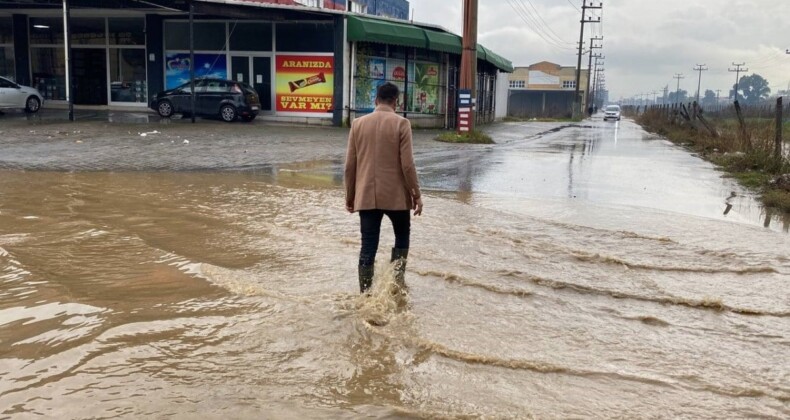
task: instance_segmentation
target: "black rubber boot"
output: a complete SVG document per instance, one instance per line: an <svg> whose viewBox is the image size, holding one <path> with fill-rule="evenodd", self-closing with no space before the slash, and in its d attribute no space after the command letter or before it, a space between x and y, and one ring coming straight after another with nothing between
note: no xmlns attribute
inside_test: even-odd
<svg viewBox="0 0 790 420"><path fill-rule="evenodd" d="M370 289L374 275L374 266L372 265L367 266L359 265L358 268L359 277L360 293L366 293Z"/></svg>
<svg viewBox="0 0 790 420"><path fill-rule="evenodd" d="M391 260L394 264L395 281L398 286L402 288L406 288L405 279L405 273L408 253L409 249L404 249L392 248Z"/></svg>

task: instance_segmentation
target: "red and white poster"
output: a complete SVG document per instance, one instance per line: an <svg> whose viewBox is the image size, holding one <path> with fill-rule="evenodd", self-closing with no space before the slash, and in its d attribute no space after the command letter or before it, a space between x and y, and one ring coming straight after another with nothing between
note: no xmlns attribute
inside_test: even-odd
<svg viewBox="0 0 790 420"><path fill-rule="evenodd" d="M317 114L325 115L333 110L334 76L334 55L276 55L276 111L284 113Z"/></svg>

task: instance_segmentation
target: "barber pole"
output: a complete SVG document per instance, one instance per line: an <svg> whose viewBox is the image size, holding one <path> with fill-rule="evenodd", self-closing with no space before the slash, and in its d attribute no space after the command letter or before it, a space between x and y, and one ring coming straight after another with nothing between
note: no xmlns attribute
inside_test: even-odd
<svg viewBox="0 0 790 420"><path fill-rule="evenodd" d="M460 72L459 88L459 133L463 133L473 131L475 126L475 106L477 71L477 32L478 22L477 18L478 6L478 0L463 0L463 6L464 20L463 25L462 56ZM465 99L467 102L464 106L461 102L463 94L469 94Z"/></svg>
<svg viewBox="0 0 790 420"><path fill-rule="evenodd" d="M472 94L471 90L465 89L467 90L459 90L458 97L458 129L459 133L465 133L470 131L473 127L472 123L473 113L472 115L473 107Z"/></svg>

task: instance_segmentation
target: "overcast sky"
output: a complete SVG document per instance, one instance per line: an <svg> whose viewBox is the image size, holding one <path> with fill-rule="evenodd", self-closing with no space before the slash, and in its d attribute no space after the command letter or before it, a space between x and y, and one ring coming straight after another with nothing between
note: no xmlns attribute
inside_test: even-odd
<svg viewBox="0 0 790 420"><path fill-rule="evenodd" d="M773 94L790 86L790 56L784 53L790 46L790 0L595 0L604 4L602 24L586 24L584 37L587 44L592 36L604 34L602 53L605 57L606 79L612 101L638 94L662 90L666 85L672 92L677 88L675 73L682 73L681 87L692 95L696 92L698 73L693 70L696 64L706 64L710 70L702 73L702 91L721 89L724 97L735 82L735 73L728 72L733 62L746 63L748 74L757 73L768 80ZM518 67L545 60L568 66L576 66L576 51L574 46L578 41L581 0L479 0L479 42L513 62ZM462 27L462 0L410 0L416 21L438 24L460 35ZM586 57L582 67L587 68Z"/></svg>

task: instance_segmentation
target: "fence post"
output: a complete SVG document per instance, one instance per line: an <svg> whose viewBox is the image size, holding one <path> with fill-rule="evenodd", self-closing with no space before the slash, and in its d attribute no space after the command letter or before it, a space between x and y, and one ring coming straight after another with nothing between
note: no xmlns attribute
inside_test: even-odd
<svg viewBox="0 0 790 420"><path fill-rule="evenodd" d="M745 123L740 105L738 101L734 101L734 105L736 112L740 129L741 139L745 145L748 151L752 151L752 145L746 128Z"/></svg>
<svg viewBox="0 0 790 420"><path fill-rule="evenodd" d="M783 99L781 96L777 98L776 107L776 133L774 149L774 154L775 158L780 165L783 157L782 151L783 141Z"/></svg>

